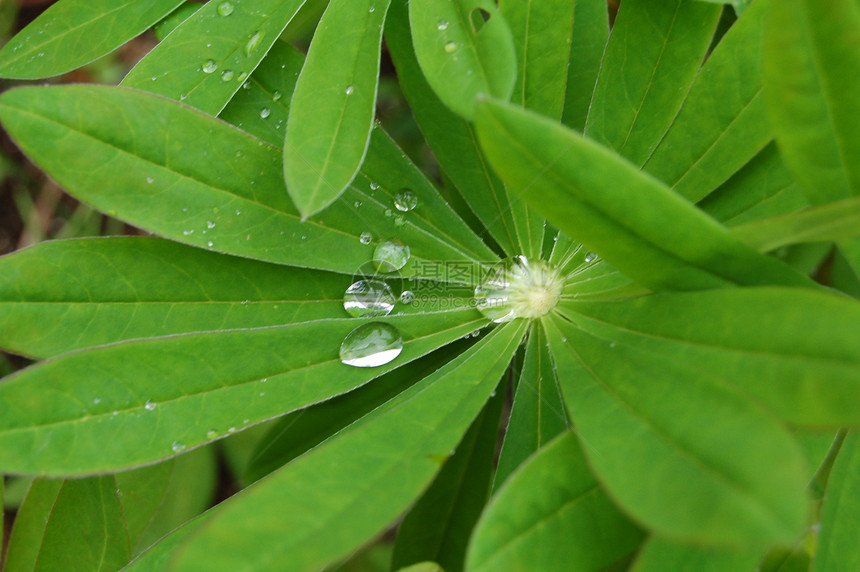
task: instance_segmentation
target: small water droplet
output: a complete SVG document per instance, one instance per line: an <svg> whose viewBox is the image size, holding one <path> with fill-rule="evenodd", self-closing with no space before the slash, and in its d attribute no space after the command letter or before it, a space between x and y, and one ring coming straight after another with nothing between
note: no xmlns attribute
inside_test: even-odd
<svg viewBox="0 0 860 572"><path fill-rule="evenodd" d="M228 428L227 432L228 434L233 433L236 431L236 427L232 426Z"/></svg>
<svg viewBox="0 0 860 572"><path fill-rule="evenodd" d="M221 75L221 79L224 81L230 81L234 76L234 72L230 70L224 70Z"/></svg>
<svg viewBox="0 0 860 572"><path fill-rule="evenodd" d="M97 404L101 403L101 399L99 398L94 398L92 402L95 405L99 405Z"/></svg>
<svg viewBox="0 0 860 572"><path fill-rule="evenodd" d="M150 184L154 183L154 178L150 177L147 177L146 180L147 183Z"/></svg>
<svg viewBox="0 0 860 572"><path fill-rule="evenodd" d="M184 236L188 236L194 233L194 230L192 229L188 229L190 230L184 230L183 233Z"/></svg>
<svg viewBox="0 0 860 572"><path fill-rule="evenodd" d="M279 101L282 97L282 92L275 90L272 95L272 100L275 101Z"/></svg>
<svg viewBox="0 0 860 572"><path fill-rule="evenodd" d="M361 244L367 245L371 243L373 239L372 234L369 232L362 232L359 238Z"/></svg>
<svg viewBox="0 0 860 572"><path fill-rule="evenodd" d="M242 88L248 90L246 89L250 89L251 85L250 81L247 81L243 83Z"/></svg>
<svg viewBox="0 0 860 572"><path fill-rule="evenodd" d="M418 197L411 189L403 188L394 195L394 206L399 210L403 212L407 212L412 210L418 206Z"/></svg>
<svg viewBox="0 0 860 572"><path fill-rule="evenodd" d="M212 247L214 246L214 242L212 241L208 241L207 244L207 246L211 248Z"/></svg>
<svg viewBox="0 0 860 572"><path fill-rule="evenodd" d="M588 263L592 262L598 258L597 254L593 252L588 252L585 257L585 262Z"/></svg>
<svg viewBox="0 0 860 572"><path fill-rule="evenodd" d="M359 280L348 287L344 296L344 308L352 317L382 317L388 315L393 309L395 302L395 297L390 287L385 282L374 280Z"/></svg>
<svg viewBox="0 0 860 572"><path fill-rule="evenodd" d="M377 367L388 363L395 359L402 351L403 345L401 334L393 325L380 322L371 322L357 327L345 337L340 349L340 359L343 364L358 367Z"/></svg>
<svg viewBox="0 0 860 572"><path fill-rule="evenodd" d="M438 30L443 31L447 29L449 25L448 21L444 19L438 21L437 28Z"/></svg>
<svg viewBox="0 0 860 572"><path fill-rule="evenodd" d="M369 9L369 13L371 13L375 12L375 8L374 6L370 6Z"/></svg>
<svg viewBox="0 0 860 572"><path fill-rule="evenodd" d="M406 222L405 218L401 215L397 215L394 219L394 224L399 227L404 225Z"/></svg>
<svg viewBox="0 0 860 572"><path fill-rule="evenodd" d="M362 206L362 202L357 200L354 203L354 207L357 208L361 207Z"/></svg>
<svg viewBox="0 0 860 572"><path fill-rule="evenodd" d="M458 48L458 46L456 42L447 42L444 47L445 51L450 54L456 52Z"/></svg>
<svg viewBox="0 0 860 572"><path fill-rule="evenodd" d="M185 101L183 100L187 99L188 95L187 93L184 93L180 94L180 101Z"/></svg>
<svg viewBox="0 0 860 572"><path fill-rule="evenodd" d="M240 216L242 213L242 211L238 209L235 212L236 216Z"/></svg>
<svg viewBox="0 0 860 572"><path fill-rule="evenodd" d="M392 209L388 208L386 208L384 212L385 217L389 217L393 216L394 213L393 213Z"/></svg>
<svg viewBox="0 0 860 572"><path fill-rule="evenodd" d="M369 186L371 190L375 190L379 189L379 185L377 183L373 182L371 182Z"/></svg>
<svg viewBox="0 0 860 572"><path fill-rule="evenodd" d="M234 7L232 3L228 1L224 1L219 4L217 8L217 12L222 16L228 16L233 13Z"/></svg>
<svg viewBox="0 0 860 572"><path fill-rule="evenodd" d="M157 405L158 404L152 401L146 401L144 406L145 410L150 411L152 411L156 409Z"/></svg>
<svg viewBox="0 0 860 572"><path fill-rule="evenodd" d="M212 60L210 59L203 65L202 70L204 72L208 74L212 73L218 69L218 65Z"/></svg>
<svg viewBox="0 0 860 572"><path fill-rule="evenodd" d="M238 82L245 82L249 74L246 72L241 72L236 78Z"/></svg>
<svg viewBox="0 0 860 572"><path fill-rule="evenodd" d="M178 453L186 449L186 445L184 443L177 441L176 441L171 445L171 449L174 453Z"/></svg>
<svg viewBox="0 0 860 572"><path fill-rule="evenodd" d="M353 93L354 89L354 87L350 85L345 89L345 93L348 95L350 95Z"/></svg>
<svg viewBox="0 0 860 572"><path fill-rule="evenodd" d="M206 224L207 229L211 229L215 228L216 224L214 221L207 221Z"/></svg>
<svg viewBox="0 0 860 572"><path fill-rule="evenodd" d="M270 116L271 112L272 111L268 108L262 108L260 112L260 117L264 119Z"/></svg>
<svg viewBox="0 0 860 572"><path fill-rule="evenodd" d="M373 261L379 271L389 273L402 269L408 261L410 256L410 248L398 239L390 239L382 242L377 245L373 255Z"/></svg>
<svg viewBox="0 0 860 572"><path fill-rule="evenodd" d="M404 290L401 294L399 298L401 303L405 305L408 305L412 303L414 299L414 293L409 290Z"/></svg>
<svg viewBox="0 0 860 572"><path fill-rule="evenodd" d="M218 435L218 432L213 429L206 432L206 438L209 440L215 439Z"/></svg>
<svg viewBox="0 0 860 572"><path fill-rule="evenodd" d="M264 35L264 31L256 31L249 39L245 46L245 54L250 57L261 46Z"/></svg>

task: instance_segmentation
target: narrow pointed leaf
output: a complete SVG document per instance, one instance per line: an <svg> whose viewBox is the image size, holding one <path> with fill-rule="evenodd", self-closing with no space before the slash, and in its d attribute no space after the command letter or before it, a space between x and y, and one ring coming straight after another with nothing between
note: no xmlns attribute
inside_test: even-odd
<svg viewBox="0 0 860 572"><path fill-rule="evenodd" d="M630 572L662 572L668 570L679 572L734 572L755 570L762 557L761 551L736 551L707 548L678 544L656 536L649 539L638 555Z"/></svg>
<svg viewBox="0 0 860 572"><path fill-rule="evenodd" d="M289 194L304 219L323 209L339 197L358 172L367 150L374 121L381 45L384 21L390 0L332 0L319 24L297 83L290 107L284 150L284 174Z"/></svg>
<svg viewBox="0 0 860 572"><path fill-rule="evenodd" d="M847 572L857 569L860 565L860 548L856 542L858 526L857 516L860 512L860 439L854 431L845 440L828 481L821 517L821 530L819 544L812 568L813 572Z"/></svg>
<svg viewBox="0 0 860 572"><path fill-rule="evenodd" d="M844 239L860 237L860 196L852 198L830 202L825 204L737 226L732 229L732 234L750 246L761 252L767 252L793 243L839 241Z"/></svg>
<svg viewBox="0 0 860 572"><path fill-rule="evenodd" d="M856 326L860 317L860 304L844 296L793 289L758 288L669 294L615 302L563 302L564 313L594 335L622 341L673 363L703 370L759 400L790 422L814 427L855 425L860 421L860 404L856 398L860 385L860 333Z"/></svg>
<svg viewBox="0 0 860 572"><path fill-rule="evenodd" d="M220 505L206 522L186 539L167 571L199 570L201 565L213 572L250 568L262 572L270 570L316 570L349 554L383 530L417 496L439 470L440 460L447 457L486 402L524 333L524 325L510 324L495 331L472 348L379 410L372 419L330 441Z"/></svg>
<svg viewBox="0 0 860 572"><path fill-rule="evenodd" d="M55 481L40 479L34 481L22 506L11 538L5 570L12 572L50 572L60 570L75 572L114 572L130 560L130 546L125 526L115 477L110 475L85 479Z"/></svg>
<svg viewBox="0 0 860 572"><path fill-rule="evenodd" d="M813 285L811 281L775 260L760 254L729 235L723 227L652 177L640 172L632 165L603 147L556 123L506 104L485 100L479 105L476 120L482 145L490 161L514 193L520 194L559 229L588 246L613 266L642 285L655 290L689 290L760 284Z"/></svg>
<svg viewBox="0 0 860 572"><path fill-rule="evenodd" d="M391 363L377 368L348 367L339 361L340 342L361 322L353 319L337 319L276 327L178 336L123 343L69 354L39 363L0 383L0 406L7 412L0 420L0 470L11 473L65 475L110 471L163 459L239 429L346 392L481 327L483 320L474 309L395 317L386 320L400 331L405 344L401 355Z"/></svg>
<svg viewBox="0 0 860 572"><path fill-rule="evenodd" d="M806 473L802 451L781 424L738 390L694 368L667 360L629 344L595 336L557 317L545 324L566 403L593 471L622 508L651 531L684 541L713 546L765 547L773 543L791 543L807 522Z"/></svg>
<svg viewBox="0 0 860 572"><path fill-rule="evenodd" d="M409 3L409 17L416 57L427 80L439 98L454 112L468 120L472 117L477 97L482 94L508 100L514 88L517 67L514 41L510 29L493 0L428 0Z"/></svg>
<svg viewBox="0 0 860 572"><path fill-rule="evenodd" d="M468 540L489 496L499 429L499 420L504 400L503 392L498 390L498 395L493 396L457 446L452 457L447 460L433 482L411 509L399 526L392 559L392 569L397 569L415 563L430 561L436 562L446 571L463 570Z"/></svg>
<svg viewBox="0 0 860 572"><path fill-rule="evenodd" d="M58 75L75 69L104 56L149 28L181 4L182 0L62 0L55 3L5 45L0 52L0 77L23 79L36 79Z"/></svg>
<svg viewBox="0 0 860 572"><path fill-rule="evenodd" d="M519 378L494 480L494 489L498 489L505 481L526 459L568 428L569 424L546 342L545 334L541 328L533 328L529 335L523 367Z"/></svg>
<svg viewBox="0 0 860 572"><path fill-rule="evenodd" d="M44 358L77 349L130 339L194 332L280 325L342 315L343 295L351 280L342 275L303 269L295 269L212 253L156 238L130 237L114 237L43 243L0 259L0 345L18 353Z"/></svg>
<svg viewBox="0 0 860 572"><path fill-rule="evenodd" d="M324 219L302 223L283 186L280 151L218 120L164 98L127 89L92 86L65 86L48 88L24 88L4 93L0 101L0 118L22 148L67 190L88 204L177 241L245 257L298 266L309 266L350 274L371 259L375 244L363 244L358 237L368 231L377 239L397 237L410 246L412 257L402 272L406 277L440 261L476 260L460 247L413 224L396 225L393 217L375 216L384 212L394 190L369 198L361 189L344 197L337 210ZM404 181L398 175L408 172L421 199L436 192L407 162L400 162L390 179L377 182L388 189L399 189ZM371 203L364 216L356 216L355 201Z"/></svg>
<svg viewBox="0 0 860 572"><path fill-rule="evenodd" d="M609 19L607 3L602 0L579 0L575 1L574 24L571 41L567 83L563 116L563 122L573 129L582 132L585 126L588 111L599 72L603 54L609 37Z"/></svg>
<svg viewBox="0 0 860 572"><path fill-rule="evenodd" d="M757 0L730 29L702 67L681 109L668 132L644 166L644 170L667 184L692 202L697 202L727 180L762 149L771 139L771 130L768 124L763 94L761 65L764 17L771 0Z"/></svg>
<svg viewBox="0 0 860 572"><path fill-rule="evenodd" d="M392 0L386 31L386 42L397 69L399 81L419 126L438 160L443 171L451 179L469 207L481 222L489 236L499 244L504 252L511 256L518 253L516 230L510 210L510 200L503 184L489 166L481 151L473 125L464 120L446 107L434 93L420 69L413 50L409 26L408 6L406 0Z"/></svg>
<svg viewBox="0 0 860 572"><path fill-rule="evenodd" d="M159 94L187 104L212 115L217 115L260 62L306 0L229 0L229 14L222 6L223 2L208 2L142 59L122 81L121 85Z"/></svg>
<svg viewBox="0 0 860 572"><path fill-rule="evenodd" d="M768 108L779 146L787 166L802 185L810 201L815 204L860 194L860 131L856 119L860 113L860 103L855 95L860 89L860 6L855 0L835 0L823 4L814 0L775 1L770 9L765 46L765 66Z"/></svg>
<svg viewBox="0 0 860 572"><path fill-rule="evenodd" d="M721 7L684 0L673 0L655 3L648 0L626 0L620 7L603 59L585 129L586 135L614 150L637 166L643 165L669 128L697 73L710 43L721 11Z"/></svg>
<svg viewBox="0 0 860 572"><path fill-rule="evenodd" d="M500 570L518 570L588 572L600 570L634 551L643 538L644 534L618 510L590 473L574 432L566 432L530 458L524 466L512 476L494 498L482 517L470 543L466 570L473 572Z"/></svg>

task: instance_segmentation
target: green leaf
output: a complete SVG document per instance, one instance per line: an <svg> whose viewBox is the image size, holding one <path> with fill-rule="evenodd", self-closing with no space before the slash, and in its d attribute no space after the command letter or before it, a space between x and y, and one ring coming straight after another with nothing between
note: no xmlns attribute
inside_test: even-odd
<svg viewBox="0 0 860 572"><path fill-rule="evenodd" d="M37 357L49 357L72 350L125 340L181 333L281 325L342 315L343 294L350 280L341 275L312 270L296 269L207 252L161 239L138 237L112 237L51 242L43 243L0 259L0 344L14 352Z"/></svg>
<svg viewBox="0 0 860 572"><path fill-rule="evenodd" d="M184 103L212 115L217 115L260 62L306 0L230 0L231 9L226 17L221 1L209 2L197 11L143 58L122 81L121 85L159 94Z"/></svg>
<svg viewBox="0 0 860 572"><path fill-rule="evenodd" d="M471 119L474 112L477 97L482 94L508 100L512 93L516 79L517 61L513 37L510 29L493 0L427 0L409 3L409 17L416 57L427 80L438 97L453 111L464 118Z"/></svg>
<svg viewBox="0 0 860 572"><path fill-rule="evenodd" d="M731 225L793 211L809 205L781 159L776 143L771 142L754 158L717 189L697 204L699 208L721 222Z"/></svg>
<svg viewBox="0 0 860 572"><path fill-rule="evenodd" d="M499 419L504 401L504 393L497 388L498 394L493 396L457 446L454 453L444 464L433 482L407 514L399 526L391 563L392 570L414 563L433 561L449 572L463 570L468 540L489 496L499 429Z"/></svg>
<svg viewBox="0 0 860 572"><path fill-rule="evenodd" d="M5 570L12 572L53 572L59 570L74 572L115 572L130 560L130 549L115 477L110 475L76 480L50 480L38 479L34 481L18 514L10 541Z"/></svg>
<svg viewBox="0 0 860 572"><path fill-rule="evenodd" d="M426 486L485 404L524 334L525 326L514 322L496 330L472 348L377 411L372 419L336 437L210 511L210 518L186 540L167 571L198 570L202 567L213 572L250 568L258 570L316 570L349 554L389 525Z"/></svg>
<svg viewBox="0 0 860 572"><path fill-rule="evenodd" d="M689 290L760 284L813 285L811 281L772 258L761 255L734 238L720 225L655 179L638 171L634 166L592 141L558 124L507 104L485 100L477 107L476 120L482 145L491 163L514 193L520 194L562 231L595 251L610 264L645 287L655 290Z"/></svg>
<svg viewBox="0 0 860 572"><path fill-rule="evenodd" d="M709 369L699 365L694 368L652 353L639 346L592 333L557 317L545 323L566 404L593 471L622 509L653 532L700 545L765 548L772 543L790 543L807 525L806 474L803 455L795 441L778 421L735 388L708 373Z"/></svg>
<svg viewBox="0 0 860 572"><path fill-rule="evenodd" d="M677 192L693 202L698 202L727 180L761 150L771 139L771 130L767 120L762 84L761 58L764 15L771 0L757 0L730 29L702 67L681 109L668 132L644 166L644 170L672 187Z"/></svg>
<svg viewBox="0 0 860 572"><path fill-rule="evenodd" d="M791 423L815 427L838 427L860 423L860 404L856 398L860 376L860 304L846 297L824 292L775 288L754 288L656 295L615 302L590 302L564 301L561 307L566 315L591 335L625 344L681 367L708 372L708 376L756 398Z"/></svg>
<svg viewBox="0 0 860 572"><path fill-rule="evenodd" d="M655 536L650 538L638 555L634 564L629 572L663 572L669 570L676 572L734 572L755 570L762 557L761 551L748 551L742 552L730 551L679 544Z"/></svg>
<svg viewBox="0 0 860 572"><path fill-rule="evenodd" d="M673 0L655 3L649 0L626 0L621 5L605 52L585 127L585 133L594 140L614 150L638 167L644 164L666 132L682 104L704 58L720 16L721 7L683 0Z"/></svg>
<svg viewBox="0 0 860 572"><path fill-rule="evenodd" d="M36 79L58 75L75 69L106 55L152 26L181 4L181 0L61 0L51 6L0 50L0 77L23 79Z"/></svg>
<svg viewBox="0 0 860 572"><path fill-rule="evenodd" d="M395 368L405 364L480 327L485 322L476 310L467 309L427 314L391 317L385 320L399 330L405 343L399 359L378 368L354 368L341 364L338 355L342 339L361 322L354 319L335 319L276 327L185 335L128 342L67 354L23 370L0 385L0 406L10 411L0 419L0 471L27 474L73 475L116 470L166 458L242 428L351 390Z"/></svg>
<svg viewBox="0 0 860 572"><path fill-rule="evenodd" d="M602 0L576 0L573 27L570 49L567 84L562 122L573 129L582 132L585 126L588 111L599 72L603 54L609 37L609 20L607 3Z"/></svg>
<svg viewBox="0 0 860 572"><path fill-rule="evenodd" d="M159 42L162 41L182 23L202 7L202 5L194 2L186 1L170 13L154 26L152 30Z"/></svg>
<svg viewBox="0 0 860 572"><path fill-rule="evenodd" d="M339 197L357 174L366 153L374 121L383 25L390 0L332 0L322 18L312 41L305 64L299 77L291 104L284 148L284 174L289 194L304 219L323 209Z"/></svg>
<svg viewBox="0 0 860 572"><path fill-rule="evenodd" d="M479 146L473 126L448 109L433 92L423 75L413 52L406 0L393 0L388 18L385 32L387 45L397 69L399 81L416 119L443 171L452 181L470 208L480 220L485 230L500 246L503 251L511 256L519 253L518 243L508 195L503 184L488 165Z"/></svg>
<svg viewBox="0 0 860 572"><path fill-rule="evenodd" d="M546 346L546 339L542 329L535 327L530 330L523 367L519 378L495 476L494 489L498 489L501 485L527 458L540 449L559 434L568 429L569 425L549 352Z"/></svg>
<svg viewBox="0 0 860 572"><path fill-rule="evenodd" d="M818 549L812 565L813 572L847 572L860 568L860 548L856 542L858 529L857 516L860 512L860 439L857 432L851 432L843 444L830 477L825 495L821 518L821 530Z"/></svg>
<svg viewBox="0 0 860 572"><path fill-rule="evenodd" d="M573 432L566 432L535 454L506 483L494 498L482 517L470 543L466 569L472 572L502 570L519 570L589 572L602 569L635 550L644 534L617 509L591 474Z"/></svg>
<svg viewBox="0 0 860 572"><path fill-rule="evenodd" d="M354 191L349 193L322 219L302 223L284 189L280 151L226 124L178 103L133 90L94 86L65 86L48 88L24 88L4 93L0 101L0 118L24 150L72 194L95 207L177 241L245 257L304 267L308 266L350 274L370 260L375 246L358 241L364 231L383 238L398 237L411 247L412 258L402 273L408 277L441 265L441 261L477 261L475 256L464 253L461 245L445 244L446 235L437 236L423 225L409 223L412 217L405 218L402 225L382 214L403 182L414 183L419 199L446 213L445 221L458 221L427 181L405 160L396 165L398 171L377 182L363 180ZM385 189L375 195L367 190L371 183ZM463 222L451 226L472 235ZM397 175L407 172L411 178L405 181Z"/></svg>
<svg viewBox="0 0 860 572"><path fill-rule="evenodd" d="M783 158L813 204L860 195L860 130L856 122L860 109L860 102L855 95L860 89L860 78L856 72L860 67L860 6L855 0L835 0L823 4L814 0L788 0L773 3L770 9L765 45L765 74L768 109Z"/></svg>
<svg viewBox="0 0 860 572"><path fill-rule="evenodd" d="M808 242L838 241L843 239L860 237L860 196L852 198L836 201L805 209L748 223L732 228L732 234L750 246L761 252L767 252L787 245Z"/></svg>

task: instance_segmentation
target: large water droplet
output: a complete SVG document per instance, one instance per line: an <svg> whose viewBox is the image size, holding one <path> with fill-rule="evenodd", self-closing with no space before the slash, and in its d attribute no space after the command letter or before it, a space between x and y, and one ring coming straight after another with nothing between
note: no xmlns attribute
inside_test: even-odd
<svg viewBox="0 0 860 572"><path fill-rule="evenodd" d="M210 59L202 67L202 71L208 74L212 73L218 69L218 65L214 61Z"/></svg>
<svg viewBox="0 0 860 572"><path fill-rule="evenodd" d="M234 7L232 3L228 1L224 1L219 4L217 8L217 12L222 16L228 16L233 13Z"/></svg>
<svg viewBox="0 0 860 572"><path fill-rule="evenodd" d="M340 350L340 358L342 363L356 367L376 367L389 363L401 353L403 345L402 338L398 330L393 326L379 322L371 322L358 327L348 334L343 341Z"/></svg>
<svg viewBox="0 0 860 572"><path fill-rule="evenodd" d="M250 57L261 46L264 35L264 31L258 31L252 35L248 41L245 46L245 54Z"/></svg>
<svg viewBox="0 0 860 572"><path fill-rule="evenodd" d="M394 200L394 204L397 209L404 212L410 211L417 207L418 203L418 197L411 189L403 188L395 194Z"/></svg>
<svg viewBox="0 0 860 572"><path fill-rule="evenodd" d="M391 288L385 282L374 280L360 280L349 286L344 295L344 308L352 317L382 317L388 315L393 309L395 302L395 297Z"/></svg>
<svg viewBox="0 0 860 572"><path fill-rule="evenodd" d="M525 256L517 256L506 260L492 268L487 276L475 290L476 308L495 323L505 322L518 318L537 318L552 310L558 302L562 291L563 281L556 271L542 261L529 261Z"/></svg>
<svg viewBox="0 0 860 572"><path fill-rule="evenodd" d="M397 271L403 268L409 260L410 254L410 250L408 246L396 239L391 239L379 243L374 251L373 258L374 263L377 269L382 272L389 273Z"/></svg>

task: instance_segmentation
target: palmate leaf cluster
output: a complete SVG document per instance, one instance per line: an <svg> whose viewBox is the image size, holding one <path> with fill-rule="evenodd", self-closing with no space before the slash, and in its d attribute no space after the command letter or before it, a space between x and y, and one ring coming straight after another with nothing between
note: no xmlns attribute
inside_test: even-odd
<svg viewBox="0 0 860 572"><path fill-rule="evenodd" d="M82 66L157 24L161 41L117 87L81 85L13 88L0 96L0 120L26 154L77 199L156 235L51 241L0 259L0 345L40 361L0 382L0 473L36 477L17 515L7 557L7 570L314 570L337 566L399 522L390 568L490 570L855 570L859 568L860 440L860 280L860 5L854 0L760 0L731 2L623 0L611 26L605 0L215 0L201 5L172 0L62 0L0 50L0 76L19 79L47 78ZM342 306L344 292L387 238L409 245L411 256L391 285L410 288L414 299L380 320L400 330L404 350L379 368L350 368L337 358L342 339L366 318L350 318ZM503 258L545 259L565 281L558 304L541 318L493 324L472 303L476 276ZM405 156L374 118L383 41L394 62L400 85L443 174L444 193ZM241 476L243 490L207 511L220 455ZM286 42L292 27L322 14L306 55ZM417 197L417 207L400 213L393 201L406 188ZM512 406L500 444L498 430L510 380Z"/></svg>

